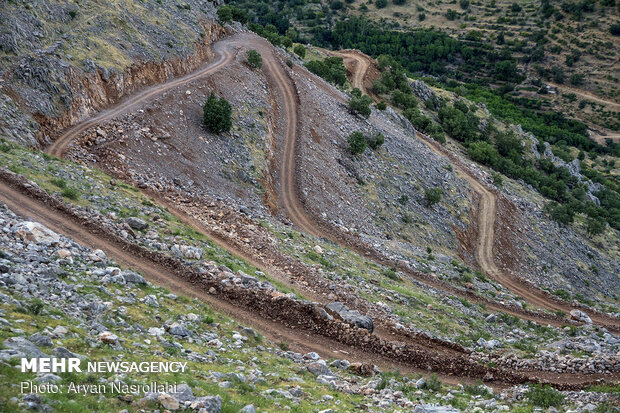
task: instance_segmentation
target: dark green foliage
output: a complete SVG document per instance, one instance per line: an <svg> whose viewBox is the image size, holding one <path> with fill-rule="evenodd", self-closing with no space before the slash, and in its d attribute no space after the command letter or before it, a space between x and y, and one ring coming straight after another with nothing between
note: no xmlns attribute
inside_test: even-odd
<svg viewBox="0 0 620 413"><path fill-rule="evenodd" d="M475 161L488 166L495 167L499 164L499 160L500 156L496 149L490 143L483 141L472 142L468 147L468 155Z"/></svg>
<svg viewBox="0 0 620 413"><path fill-rule="evenodd" d="M375 150L382 146L385 140L384 134L378 133L368 139L368 145L371 149Z"/></svg>
<svg viewBox="0 0 620 413"><path fill-rule="evenodd" d="M369 117L371 113L371 109L370 105L372 104L372 100L369 96L356 93L352 93L352 96L349 101L349 109L352 113L357 114L365 118Z"/></svg>
<svg viewBox="0 0 620 413"><path fill-rule="evenodd" d="M382 111L387 109L387 104L386 102L382 100L382 101L376 103L375 106L377 109Z"/></svg>
<svg viewBox="0 0 620 413"><path fill-rule="evenodd" d="M72 200L76 200L79 199L80 195L79 191L77 189L73 188L65 188L61 193L62 196Z"/></svg>
<svg viewBox="0 0 620 413"><path fill-rule="evenodd" d="M415 108L417 105L417 101L412 93L406 93L399 90L395 90L392 95L392 101L394 105L402 109Z"/></svg>
<svg viewBox="0 0 620 413"><path fill-rule="evenodd" d="M620 23L615 23L610 26L610 33L615 36L620 36Z"/></svg>
<svg viewBox="0 0 620 413"><path fill-rule="evenodd" d="M560 406L564 400L564 396L558 391L548 385L535 384L530 386L526 396L530 403L536 406L547 408L554 406Z"/></svg>
<svg viewBox="0 0 620 413"><path fill-rule="evenodd" d="M436 204L440 202L443 191L441 188L430 188L426 190L425 191L424 198L428 207Z"/></svg>
<svg viewBox="0 0 620 413"><path fill-rule="evenodd" d="M225 5L218 8L217 13L218 19L222 22L238 21L244 24L248 22L248 17L246 13L242 10L234 6L229 5Z"/></svg>
<svg viewBox="0 0 620 413"><path fill-rule="evenodd" d="M393 0L393 3L396 5L405 5L407 1L408 0Z"/></svg>
<svg viewBox="0 0 620 413"><path fill-rule="evenodd" d="M350 134L347 140L351 153L355 155L363 154L367 146L366 139L362 132L357 131Z"/></svg>
<svg viewBox="0 0 620 413"><path fill-rule="evenodd" d="M475 114L469 111L465 113L460 109L455 106L451 106L445 105L439 112L439 119L444 130L452 137L460 141L467 142L476 140L478 137L478 132L479 120Z"/></svg>
<svg viewBox="0 0 620 413"><path fill-rule="evenodd" d="M446 18L449 20L454 20L458 18L458 12L457 14L456 10L450 9L448 9L446 13Z"/></svg>
<svg viewBox="0 0 620 413"><path fill-rule="evenodd" d="M552 219L559 223L563 225L568 225L573 222L574 218L575 211L568 205L562 205L555 202L545 204L545 211L550 215Z"/></svg>
<svg viewBox="0 0 620 413"><path fill-rule="evenodd" d="M261 68L263 63L261 54L255 50L249 50L246 54L246 59L248 66L249 66L254 69Z"/></svg>
<svg viewBox="0 0 620 413"><path fill-rule="evenodd" d="M217 99L215 95L212 93L203 107L204 121L206 127L209 132L217 134L227 132L232 128L232 108L229 102L223 98Z"/></svg>
<svg viewBox="0 0 620 413"><path fill-rule="evenodd" d="M425 382L422 388L426 390L430 390L436 392L440 390L441 388L441 382L440 382L435 374L432 374Z"/></svg>
<svg viewBox="0 0 620 413"><path fill-rule="evenodd" d="M304 59L306 55L306 49L303 45L299 44L294 47L294 53L298 55L300 58Z"/></svg>
<svg viewBox="0 0 620 413"><path fill-rule="evenodd" d="M340 86L344 85L346 82L346 69L344 66L342 58L334 57L329 57L321 61L317 60L311 61L305 64L308 70L330 82Z"/></svg>
<svg viewBox="0 0 620 413"><path fill-rule="evenodd" d="M387 0L376 0L375 3L377 9L385 8L387 5Z"/></svg>

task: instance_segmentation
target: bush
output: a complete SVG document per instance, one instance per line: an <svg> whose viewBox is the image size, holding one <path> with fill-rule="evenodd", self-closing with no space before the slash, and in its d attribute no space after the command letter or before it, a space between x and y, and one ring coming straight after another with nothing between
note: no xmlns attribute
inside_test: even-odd
<svg viewBox="0 0 620 413"><path fill-rule="evenodd" d="M370 116L371 112L370 104L372 103L372 99L366 95L361 95L361 92L356 94L354 89L354 93L349 101L349 109L351 113L359 115L367 119Z"/></svg>
<svg viewBox="0 0 620 413"><path fill-rule="evenodd" d="M327 57L323 61L315 60L311 61L305 64L306 68L311 72L336 85L341 86L346 83L346 69L344 66L342 58L334 57Z"/></svg>
<svg viewBox="0 0 620 413"><path fill-rule="evenodd" d="M556 202L552 202L545 205L544 209L550 216L554 220L562 225L568 225L572 223L574 219L575 210L568 205L561 205Z"/></svg>
<svg viewBox="0 0 620 413"><path fill-rule="evenodd" d="M217 11L217 16L220 21L225 23L228 22L232 21L233 18L232 7L228 6L221 6Z"/></svg>
<svg viewBox="0 0 620 413"><path fill-rule="evenodd" d="M382 111L387 109L387 103L383 100L375 104L375 106L377 109Z"/></svg>
<svg viewBox="0 0 620 413"><path fill-rule="evenodd" d="M432 374L425 382L422 388L426 390L429 390L437 392L441 389L441 382L440 382L435 374Z"/></svg>
<svg viewBox="0 0 620 413"><path fill-rule="evenodd" d="M377 8L377 9L381 9L386 7L387 5L387 0L376 0L375 4Z"/></svg>
<svg viewBox="0 0 620 413"><path fill-rule="evenodd" d="M371 149L375 150L379 148L384 143L385 139L384 135L380 133L377 133L372 137L368 139L368 145Z"/></svg>
<svg viewBox="0 0 620 413"><path fill-rule="evenodd" d="M351 153L355 155L362 154L365 150L367 145L365 137L362 132L357 131L350 134L347 139Z"/></svg>
<svg viewBox="0 0 620 413"><path fill-rule="evenodd" d="M252 68L254 69L261 68L262 66L262 57L258 51L254 50L248 50L246 56L247 60L247 64Z"/></svg>
<svg viewBox="0 0 620 413"><path fill-rule="evenodd" d="M615 23L610 26L610 33L615 36L620 36L620 23Z"/></svg>
<svg viewBox="0 0 620 413"><path fill-rule="evenodd" d="M80 195L79 191L77 189L73 188L64 188L61 194L62 196L72 200L76 200L79 199Z"/></svg>
<svg viewBox="0 0 620 413"><path fill-rule="evenodd" d="M425 191L424 198L427 204L427 206L431 206L436 204L440 202L443 191L441 188L435 187L437 188L430 188L426 190Z"/></svg>
<svg viewBox="0 0 620 413"><path fill-rule="evenodd" d="M479 142L474 142L469 145L467 150L470 157L473 160L484 165L491 166L498 166L500 157L496 149L490 144L487 142L481 141L477 141Z"/></svg>
<svg viewBox="0 0 620 413"><path fill-rule="evenodd" d="M554 406L558 406L562 404L564 397L560 392L548 385L541 386L540 384L530 385L530 388L526 394L526 398L530 401L529 402L536 406L547 408Z"/></svg>
<svg viewBox="0 0 620 413"><path fill-rule="evenodd" d="M208 131L217 134L227 132L232 128L232 108L229 102L223 98L217 99L215 95L212 92L210 96L203 106L204 120L205 125Z"/></svg>
<svg viewBox="0 0 620 413"><path fill-rule="evenodd" d="M300 57L300 58L304 59L306 55L306 49L303 45L299 44L294 47L294 53Z"/></svg>

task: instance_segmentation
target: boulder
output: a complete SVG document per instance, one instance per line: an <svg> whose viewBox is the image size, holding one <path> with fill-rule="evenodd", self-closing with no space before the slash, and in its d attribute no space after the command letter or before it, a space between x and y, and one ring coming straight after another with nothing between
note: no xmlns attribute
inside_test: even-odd
<svg viewBox="0 0 620 413"><path fill-rule="evenodd" d="M125 270L121 274L122 277L126 283L141 284L146 284L146 280L140 275L132 271Z"/></svg>
<svg viewBox="0 0 620 413"><path fill-rule="evenodd" d="M125 221L132 229L139 230L144 230L148 228L149 224L143 220L135 217L130 217Z"/></svg>
<svg viewBox="0 0 620 413"><path fill-rule="evenodd" d="M576 309L574 309L570 311L570 315L572 319L588 324L591 324L592 322L591 318L584 312L580 310Z"/></svg>
<svg viewBox="0 0 620 413"><path fill-rule="evenodd" d="M60 236L48 228L41 224L36 222L22 222L16 226L14 230L17 236L19 236L25 243L46 244L57 244L60 240Z"/></svg>
<svg viewBox="0 0 620 413"><path fill-rule="evenodd" d="M26 339L22 337L12 337L7 339L3 342L4 348L16 351L19 353L23 354L24 357L31 358L45 358L49 356L36 347L33 343Z"/></svg>
<svg viewBox="0 0 620 413"><path fill-rule="evenodd" d="M371 334L374 329L374 323L371 317L361 314L355 310L350 310L347 306L342 303L338 302L334 302L327 305L327 309L333 313L337 314L345 323L361 328L367 329Z"/></svg>

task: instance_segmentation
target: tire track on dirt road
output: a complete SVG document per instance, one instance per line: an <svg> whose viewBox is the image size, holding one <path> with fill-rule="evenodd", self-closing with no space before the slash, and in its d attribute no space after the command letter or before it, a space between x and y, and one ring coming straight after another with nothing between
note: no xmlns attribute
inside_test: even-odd
<svg viewBox="0 0 620 413"><path fill-rule="evenodd" d="M449 159L455 168L468 182L472 188L480 197L477 216L478 232L478 237L476 245L476 260L485 274L528 302L542 308L554 311L560 311L567 313L574 309L578 309L587 313L593 322L616 332L620 332L620 320L580 306L575 306L552 295L517 277L511 276L497 267L494 256L495 234L495 226L497 210L497 195L478 180L476 176L457 159L454 155L427 136L419 134L424 138L420 140L435 153ZM368 67L363 65L357 65L359 72L355 74L353 81L363 86L364 82L358 79L367 73ZM365 89L360 89L365 93L370 92ZM359 56L358 60L365 60Z"/></svg>

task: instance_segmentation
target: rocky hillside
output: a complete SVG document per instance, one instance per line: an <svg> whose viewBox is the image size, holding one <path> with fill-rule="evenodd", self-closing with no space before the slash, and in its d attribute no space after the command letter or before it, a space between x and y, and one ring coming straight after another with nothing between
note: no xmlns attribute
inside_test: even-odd
<svg viewBox="0 0 620 413"><path fill-rule="evenodd" d="M40 1L7 1L0 6L3 18L0 24L0 109L2 116L0 127L4 135L32 146L47 142L60 128L68 126L87 115L110 104L146 84L151 84L194 70L208 55L207 45L223 32L214 25L215 8L211 2L189 0L181 3L174 1L118 1L102 3L94 1Z"/></svg>
<svg viewBox="0 0 620 413"><path fill-rule="evenodd" d="M620 145L587 136L593 127L543 104L523 100L518 85L531 79L524 56L533 54L532 32L491 45L500 29L488 27L492 18L471 19L489 7L532 30L538 7L462 2L452 32L404 27L412 17L387 13L417 6L417 14L442 6L403 2L282 2L131 0L108 1L4 1L0 26L0 405L11 411L353 412L459 412L618 411L620 368L620 186L616 161ZM187 369L175 373L115 372L20 372L22 357L77 359L87 362L186 362ZM80 384L81 395L43 390L69 387ZM153 381L177 384L176 388L144 388ZM444 19L443 15L428 12L428 23ZM377 16L400 24L376 25Z"/></svg>

